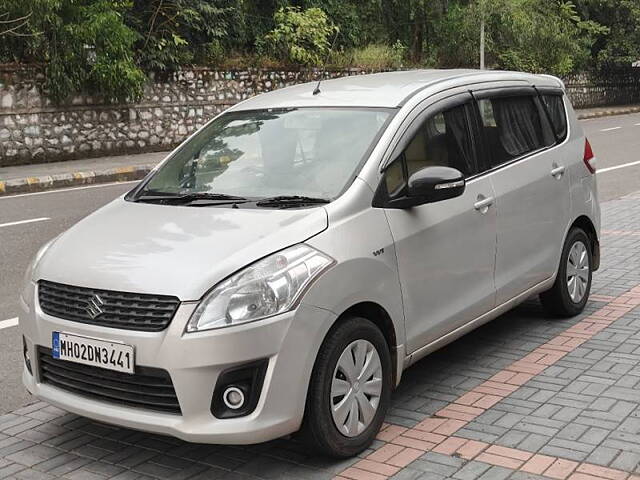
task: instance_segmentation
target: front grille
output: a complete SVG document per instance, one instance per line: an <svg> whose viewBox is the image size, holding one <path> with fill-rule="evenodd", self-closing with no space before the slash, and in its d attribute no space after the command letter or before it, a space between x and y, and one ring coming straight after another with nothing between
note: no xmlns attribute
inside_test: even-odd
<svg viewBox="0 0 640 480"><path fill-rule="evenodd" d="M180 415L181 409L169 374L165 370L154 368L137 366L135 374L129 374L52 358L51 349L38 347L39 356L40 382L83 396L96 399L101 401Z"/></svg>
<svg viewBox="0 0 640 480"><path fill-rule="evenodd" d="M103 290L72 286L41 280L38 284L38 295L40 307L47 314L64 319L89 324L123 329L143 331L161 331L169 325L179 305L179 299L175 297ZM90 301L95 298L95 294L99 296L101 314L92 316Z"/></svg>

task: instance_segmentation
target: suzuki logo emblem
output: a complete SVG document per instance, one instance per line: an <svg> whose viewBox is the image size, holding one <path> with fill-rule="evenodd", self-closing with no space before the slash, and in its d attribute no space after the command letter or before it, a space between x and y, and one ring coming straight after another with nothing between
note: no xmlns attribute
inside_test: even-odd
<svg viewBox="0 0 640 480"><path fill-rule="evenodd" d="M105 303L102 299L98 294L94 294L88 302L87 305L86 310L88 314L91 319L95 319L96 318L103 313L103 307Z"/></svg>

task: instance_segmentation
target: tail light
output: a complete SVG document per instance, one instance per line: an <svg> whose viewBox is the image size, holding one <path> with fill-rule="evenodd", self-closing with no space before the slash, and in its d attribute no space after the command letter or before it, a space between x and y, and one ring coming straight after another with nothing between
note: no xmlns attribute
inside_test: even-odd
<svg viewBox="0 0 640 480"><path fill-rule="evenodd" d="M586 167L592 175L596 173L596 159L589 141L585 137L585 145L583 161Z"/></svg>

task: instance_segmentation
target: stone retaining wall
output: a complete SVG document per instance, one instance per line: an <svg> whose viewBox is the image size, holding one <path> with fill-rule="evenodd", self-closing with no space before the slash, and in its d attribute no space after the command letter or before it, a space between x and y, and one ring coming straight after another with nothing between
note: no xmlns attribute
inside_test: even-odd
<svg viewBox="0 0 640 480"><path fill-rule="evenodd" d="M237 102L263 92L315 79L317 74L311 71L220 71L203 68L196 68L179 72L165 77L151 76L141 101L134 104L116 105L105 103L99 98L83 95L73 96L66 105L55 106L41 93L42 75L36 68L0 67L0 166L34 163L128 153L169 150L212 117ZM614 73L606 77L582 74L567 79L567 86L576 108L640 102L640 68ZM368 73L357 68L330 72L331 77Z"/></svg>
<svg viewBox="0 0 640 480"><path fill-rule="evenodd" d="M41 92L42 75L31 69L0 70L0 167L4 166L129 153L169 150L215 115L242 100L263 92L312 80L317 76L312 71L218 71L201 68L194 68L164 77L152 76L145 88L143 99L135 104L119 105L105 103L101 99L84 95L74 96L66 105L54 106ZM365 73L360 70L342 70L328 73L333 77Z"/></svg>
<svg viewBox="0 0 640 480"><path fill-rule="evenodd" d="M616 105L628 105L640 103L640 68L633 68L629 68L612 70L607 72L595 73L581 73L568 77L564 81L575 108L581 108L602 107Z"/></svg>

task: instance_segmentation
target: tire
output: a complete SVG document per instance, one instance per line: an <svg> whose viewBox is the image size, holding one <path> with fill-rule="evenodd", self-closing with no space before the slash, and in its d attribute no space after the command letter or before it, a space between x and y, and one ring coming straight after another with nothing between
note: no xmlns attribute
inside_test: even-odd
<svg viewBox="0 0 640 480"><path fill-rule="evenodd" d="M587 234L580 228L572 228L566 238L561 257L557 276L553 287L539 296L544 307L550 314L560 317L569 317L574 316L582 312L588 300L591 286L593 267L593 257L590 240ZM584 248L584 257L582 262L578 261L579 266L584 264L584 268L576 269L572 272L582 272L574 277L574 282L571 289L568 273L570 266L570 254L572 259L571 266L575 262L577 257L582 257L580 248ZM582 247L576 246L581 243Z"/></svg>
<svg viewBox="0 0 640 480"><path fill-rule="evenodd" d="M366 449L373 441L381 426L389 406L392 384L392 371L391 358L386 340L379 329L369 320L358 317L353 317L342 322L330 332L323 342L315 362L310 382L303 423L300 433L301 439L316 451L335 457L344 458L354 456ZM345 362L352 361L357 370L363 372L357 368L358 363L350 352L362 352L367 347L364 365L371 365L376 373L371 376L366 373L370 380L357 379L353 382L345 375L341 366ZM356 403L357 415L352 418L363 419L356 424L350 423L352 409L348 409L349 413L344 422L334 419L333 406L339 406L344 400L344 406ZM375 414L367 420L363 409L359 408L360 402L369 399L375 403L376 396L367 396L378 383L382 383ZM335 376L337 381L334 393L340 391L338 387L349 391L343 397L332 395L332 384ZM374 349L378 356L380 369L374 368L377 364L374 360L373 352L370 348ZM343 430L338 429L339 422Z"/></svg>

